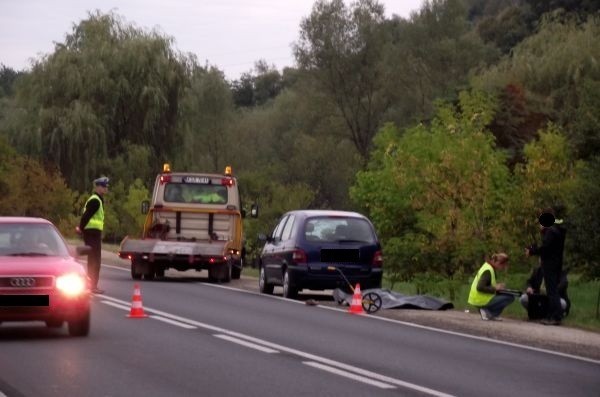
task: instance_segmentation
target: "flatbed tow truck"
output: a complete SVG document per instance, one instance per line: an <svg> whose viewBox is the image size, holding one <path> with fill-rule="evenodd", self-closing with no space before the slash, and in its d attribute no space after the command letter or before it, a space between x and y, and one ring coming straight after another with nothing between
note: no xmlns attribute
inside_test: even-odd
<svg viewBox="0 0 600 397"><path fill-rule="evenodd" d="M242 208L237 180L232 174L231 166L226 167L224 174L172 172L169 164L165 164L162 171L156 178L151 201L143 201L142 210L146 215L142 239L125 238L120 244L119 257L131 260L131 277L136 280L142 279L151 280L157 277L163 277L166 270L170 268L180 271L193 270L207 270L210 282L228 282L232 279L239 279L242 270L244 252L242 222L245 212ZM257 205L252 205L251 216L256 217L258 213Z"/></svg>

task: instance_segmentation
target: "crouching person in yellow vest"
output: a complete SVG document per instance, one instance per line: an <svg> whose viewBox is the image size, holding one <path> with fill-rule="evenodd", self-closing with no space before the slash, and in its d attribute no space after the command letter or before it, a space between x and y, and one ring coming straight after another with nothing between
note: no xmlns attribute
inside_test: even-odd
<svg viewBox="0 0 600 397"><path fill-rule="evenodd" d="M492 255L491 259L485 262L478 271L472 283L468 299L468 303L478 308L481 316L482 320L501 320L499 316L505 308L514 301L515 297L513 295L497 293L505 288L504 283L497 283L496 278L496 271L505 269L508 265L508 255L504 253L497 253Z"/></svg>

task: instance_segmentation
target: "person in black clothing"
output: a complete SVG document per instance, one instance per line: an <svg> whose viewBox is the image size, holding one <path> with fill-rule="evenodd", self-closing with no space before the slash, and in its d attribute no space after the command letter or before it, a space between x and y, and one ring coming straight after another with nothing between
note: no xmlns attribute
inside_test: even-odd
<svg viewBox="0 0 600 397"><path fill-rule="evenodd" d="M520 302L525 309L528 309L530 295L537 294L541 294L545 293L545 286L542 288L543 278L543 270L541 266L537 266L532 272L526 283L526 291L520 298ZM568 284L567 271L563 270L560 277L558 285L558 291L560 298L560 304L563 312L563 316L567 316L569 314L571 303L567 293Z"/></svg>
<svg viewBox="0 0 600 397"><path fill-rule="evenodd" d="M98 288L99 275L101 263L101 248L102 234L104 223L104 200L103 196L107 193L109 178L105 177L101 177L94 180L95 187L94 192L85 203L84 211L79 224L76 228L77 232L83 235L85 245L90 246L92 251L88 254L87 271L92 283L92 292L98 294L105 292Z"/></svg>
<svg viewBox="0 0 600 397"><path fill-rule="evenodd" d="M563 268L563 258L566 229L562 226L563 220L555 218L555 212L553 208L548 208L543 211L539 217L539 221L542 228L542 242L541 246L533 245L526 249L526 256L535 255L539 255L540 259L541 267L543 271L543 278L546 288L548 299L548 316L540 322L546 325L560 325L563 315L558 287Z"/></svg>

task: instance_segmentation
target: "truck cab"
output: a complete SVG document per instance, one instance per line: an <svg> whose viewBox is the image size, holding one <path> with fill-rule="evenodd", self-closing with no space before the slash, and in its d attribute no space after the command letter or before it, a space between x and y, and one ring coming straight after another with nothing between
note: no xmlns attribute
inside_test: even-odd
<svg viewBox="0 0 600 397"><path fill-rule="evenodd" d="M191 269L200 270L208 270L210 280L226 282L240 277L243 264L243 228L242 219L245 214L242 208L237 179L233 176L231 167L226 167L223 174L187 172L172 172L169 164L165 164L162 171L156 178L151 201L143 204L143 210L146 214L142 240L134 240L125 238L121 244L119 255L131 260L131 274L134 279L162 277L166 269L171 268L182 271ZM256 207L251 213L256 214Z"/></svg>

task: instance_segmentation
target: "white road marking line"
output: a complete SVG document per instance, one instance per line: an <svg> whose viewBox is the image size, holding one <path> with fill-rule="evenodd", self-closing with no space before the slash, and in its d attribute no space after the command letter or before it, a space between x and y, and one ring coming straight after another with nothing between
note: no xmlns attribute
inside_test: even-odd
<svg viewBox="0 0 600 397"><path fill-rule="evenodd" d="M122 309L128 311L130 310L130 306L126 306L125 304L121 304L110 301L104 300L101 301L101 302L108 305Z"/></svg>
<svg viewBox="0 0 600 397"><path fill-rule="evenodd" d="M214 334L215 337L235 343L240 345L261 351L267 353L279 353L279 351L272 349L259 345L241 340L232 337L228 335L220 334Z"/></svg>
<svg viewBox="0 0 600 397"><path fill-rule="evenodd" d="M102 264L103 267L105 267L109 268L123 271L128 272L130 272L130 269L117 266L112 265Z"/></svg>
<svg viewBox="0 0 600 397"><path fill-rule="evenodd" d="M298 350L240 333L175 315L151 308L146 308L143 310L156 314L205 329L229 336L236 340L242 339L249 342L276 350L285 352L309 360L336 367L356 374L421 392L425 394L437 397L450 397L451 395L432 389L383 375L361 368ZM125 302L105 295L104 298L121 304L125 304Z"/></svg>
<svg viewBox="0 0 600 397"><path fill-rule="evenodd" d="M358 376L356 374L345 372L334 367L327 366L316 362L308 361L303 361L303 364L335 374L341 376L357 381L361 382L384 389L392 389L396 388L395 386L374 380Z"/></svg>
<svg viewBox="0 0 600 397"><path fill-rule="evenodd" d="M165 317L155 315L151 315L150 318L151 318L167 323L177 326L187 329L197 329L197 327L195 326L180 322L169 319Z"/></svg>

